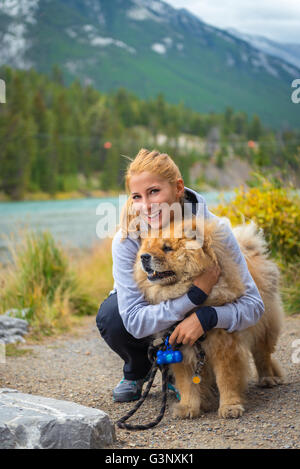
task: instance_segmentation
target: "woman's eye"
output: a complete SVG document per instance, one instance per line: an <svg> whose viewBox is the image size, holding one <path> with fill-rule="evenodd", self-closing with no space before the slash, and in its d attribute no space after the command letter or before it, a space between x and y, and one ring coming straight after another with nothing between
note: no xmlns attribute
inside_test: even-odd
<svg viewBox="0 0 300 469"><path fill-rule="evenodd" d="M172 248L170 246L164 245L162 249L164 252L172 251Z"/></svg>
<svg viewBox="0 0 300 469"><path fill-rule="evenodd" d="M138 197L140 196L136 195L131 198L134 200L137 198L140 198Z"/></svg>
<svg viewBox="0 0 300 469"><path fill-rule="evenodd" d="M155 192L159 192L159 189L152 189L150 192L150 193Z"/></svg>

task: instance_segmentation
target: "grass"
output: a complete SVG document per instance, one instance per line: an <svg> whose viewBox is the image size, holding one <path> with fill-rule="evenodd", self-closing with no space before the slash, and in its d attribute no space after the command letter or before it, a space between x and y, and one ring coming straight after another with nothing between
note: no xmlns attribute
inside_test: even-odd
<svg viewBox="0 0 300 469"><path fill-rule="evenodd" d="M95 247L85 256L78 259L78 258L73 261L74 268L76 272L78 280L83 289L91 296L97 299L97 310L99 306L113 286L112 265L111 244L112 240L108 238L102 241L100 245Z"/></svg>
<svg viewBox="0 0 300 469"><path fill-rule="evenodd" d="M52 194L40 191L36 192L26 192L22 198L22 200L27 201L33 201L56 200L69 200L87 198L97 198L116 197L119 195L119 191L113 190L109 191L105 191L100 189L85 189L77 190L61 192L57 191L53 196ZM0 201L4 202L15 201L12 198L0 191Z"/></svg>
<svg viewBox="0 0 300 469"><path fill-rule="evenodd" d="M286 265L279 262L279 265L281 269L281 290L284 309L286 315L300 314L300 259L295 259L295 261Z"/></svg>
<svg viewBox="0 0 300 469"><path fill-rule="evenodd" d="M0 314L11 308L22 309L27 308L25 319L30 323L30 336L37 338L43 336L65 331L77 323L80 317L86 315L96 315L100 303L111 287L112 283L110 241L104 241L104 245L94 250L88 255L76 263L68 256L60 245L56 243L49 232L26 232L21 243L16 247L10 247L13 260L12 265L0 274L0 283L2 287L0 294Z"/></svg>
<svg viewBox="0 0 300 469"><path fill-rule="evenodd" d="M8 357L17 357L25 355L30 354L32 353L32 349L28 348L24 349L25 348L21 348L19 344L11 343L13 344L6 344L5 349L5 355Z"/></svg>

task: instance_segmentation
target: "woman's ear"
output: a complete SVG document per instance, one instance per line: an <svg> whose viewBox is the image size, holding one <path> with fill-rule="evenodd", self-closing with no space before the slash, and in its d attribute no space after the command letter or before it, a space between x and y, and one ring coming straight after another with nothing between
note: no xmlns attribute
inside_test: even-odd
<svg viewBox="0 0 300 469"><path fill-rule="evenodd" d="M184 182L182 178L178 178L176 184L176 195L178 198L179 200L184 194Z"/></svg>

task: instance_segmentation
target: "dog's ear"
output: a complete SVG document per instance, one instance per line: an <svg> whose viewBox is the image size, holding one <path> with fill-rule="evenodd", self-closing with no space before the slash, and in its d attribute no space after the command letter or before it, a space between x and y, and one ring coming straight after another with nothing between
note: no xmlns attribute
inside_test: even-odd
<svg viewBox="0 0 300 469"><path fill-rule="evenodd" d="M209 234L206 238L205 236L203 247L203 252L206 254L217 264L218 262L216 255L214 251L211 246L212 244L212 239L210 235Z"/></svg>
<svg viewBox="0 0 300 469"><path fill-rule="evenodd" d="M203 245L203 249L206 253L207 252L211 249L212 239L211 235L209 234L205 234L204 237Z"/></svg>
<svg viewBox="0 0 300 469"><path fill-rule="evenodd" d="M186 244L186 249L199 249L203 247L204 237L204 220L200 218L193 217L192 219L184 220L184 234L187 239Z"/></svg>
<svg viewBox="0 0 300 469"><path fill-rule="evenodd" d="M185 244L185 248L191 250L197 250L201 248L202 248L202 244L197 240L195 239L194 239L187 241Z"/></svg>
<svg viewBox="0 0 300 469"><path fill-rule="evenodd" d="M208 224L205 230L203 243L203 247L202 248L204 253L208 255L213 261L217 263L218 262L217 259L216 255L212 247L213 240L212 238L213 228L214 228L212 224Z"/></svg>

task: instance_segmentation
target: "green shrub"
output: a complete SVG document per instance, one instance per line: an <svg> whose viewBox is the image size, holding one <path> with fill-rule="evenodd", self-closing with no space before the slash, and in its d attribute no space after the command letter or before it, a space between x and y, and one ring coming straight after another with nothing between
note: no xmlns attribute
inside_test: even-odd
<svg viewBox="0 0 300 469"><path fill-rule="evenodd" d="M235 190L237 196L228 204L221 204L214 209L214 213L219 216L225 216L229 218L233 226L245 222L252 220L260 227L263 228L266 239L269 245L269 248L273 256L282 256L287 264L300 256L300 196L291 188L280 187L278 183L266 180L262 176L261 183L253 187L246 191L243 187Z"/></svg>

